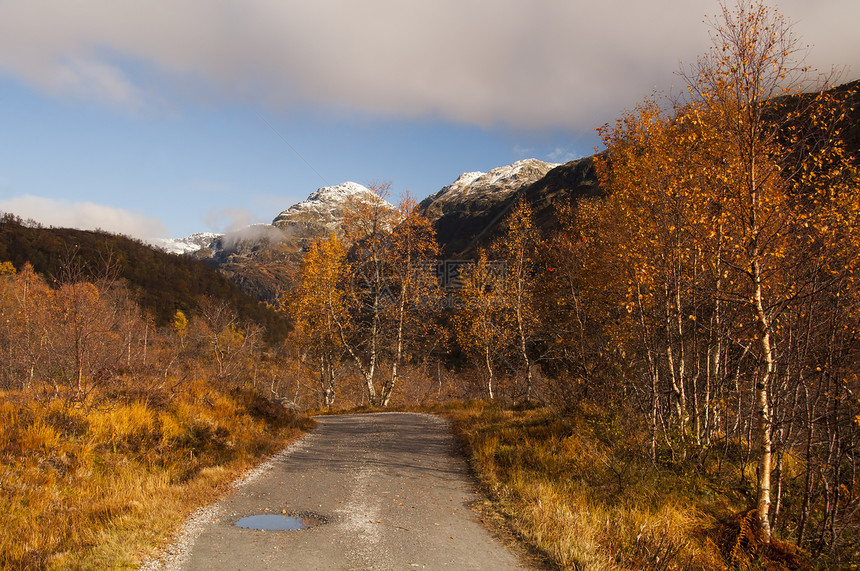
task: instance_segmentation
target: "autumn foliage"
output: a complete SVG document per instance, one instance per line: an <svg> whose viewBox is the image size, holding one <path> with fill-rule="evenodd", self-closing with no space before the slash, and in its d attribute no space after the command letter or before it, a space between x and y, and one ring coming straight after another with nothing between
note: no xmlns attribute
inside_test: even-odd
<svg viewBox="0 0 860 571"><path fill-rule="evenodd" d="M463 305L453 322L459 344L492 381L502 374L525 380L528 366L537 372L531 384L534 396L574 416L604 411L605 431L615 423L624 428L612 432L611 447L629 454L631 445L654 470L695 471L726 492L738 481L743 491L731 511L708 507L725 528L713 537L724 544L727 565L772 565L811 558L834 566L857 557L860 504L858 483L860 407L857 367L860 295L856 263L860 225L860 163L846 142L858 94L850 89L833 89L805 67L790 25L768 6L742 1L732 9L724 5L711 22L713 49L681 74L688 89L682 97L648 99L601 130L606 150L595 158L604 194L558 210L557 229L535 239L540 255L517 256L518 210L493 255L510 265L526 259L520 298L531 319L512 319L517 290L486 281L481 257L462 292ZM622 488L632 459L605 460ZM487 335L490 326L504 334Z"/></svg>
<svg viewBox="0 0 860 571"><path fill-rule="evenodd" d="M650 427L650 452L653 462L695 455L704 467L713 450L743 450L748 462L755 462L755 515L765 544L774 529L814 553L852 542L860 499L856 477L857 400L856 345L858 291L854 274L860 215L857 162L849 153L841 133L851 109L832 91L800 94L809 87L789 25L771 8L741 1L733 11L725 7L713 26L714 48L685 74L690 95L675 102L649 100L602 131L607 150L597 160L606 197L580 207L576 224L585 241L581 261L590 279L581 281L584 296L591 299L607 336L619 348L625 380Z"/></svg>

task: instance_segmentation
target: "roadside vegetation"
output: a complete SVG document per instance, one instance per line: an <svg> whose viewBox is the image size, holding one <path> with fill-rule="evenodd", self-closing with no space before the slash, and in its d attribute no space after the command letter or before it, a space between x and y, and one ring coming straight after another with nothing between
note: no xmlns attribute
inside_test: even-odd
<svg viewBox="0 0 860 571"><path fill-rule="evenodd" d="M648 457L646 426L634 427L628 420L633 411L584 403L564 413L545 407L511 409L477 402L441 408L441 414L451 419L470 456L472 468L486 494L518 540L526 545L552 568L600 570L639 569L812 569L810 554L782 541L763 543L748 503L755 486L755 470L741 453L671 461L668 456L655 464Z"/></svg>
<svg viewBox="0 0 860 571"><path fill-rule="evenodd" d="M134 568L178 527L189 512L215 499L233 479L268 455L278 451L309 428L309 420L299 418L249 390L223 391L200 382L185 384L179 394L117 387L91 390L83 399L74 392L27 394L17 391L0 392L0 456L3 466L0 476L0 568L91 569Z"/></svg>
<svg viewBox="0 0 860 571"><path fill-rule="evenodd" d="M271 400L270 386L252 382L266 376L266 364L256 343L259 329L241 323L229 307L212 300L202 302L198 315L189 319L179 311L172 325L158 329L143 314L128 289L115 279L89 279L69 265L63 281L53 288L26 263L19 271L9 262L0 264L0 350L4 356L0 377L0 551L0 567L14 569L98 569L135 567L178 527L188 513L214 499L239 474L285 446L311 427L312 421Z"/></svg>

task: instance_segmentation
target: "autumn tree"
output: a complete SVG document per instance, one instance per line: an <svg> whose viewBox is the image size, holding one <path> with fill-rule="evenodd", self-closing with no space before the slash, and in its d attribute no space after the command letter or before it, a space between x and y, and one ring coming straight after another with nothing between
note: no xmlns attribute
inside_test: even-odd
<svg viewBox="0 0 860 571"><path fill-rule="evenodd" d="M727 228L723 242L710 241L710 251L720 249L740 284L736 296L744 300L754 321L752 341L757 350L758 369L754 384L759 447L757 499L758 519L766 538L770 536L773 411L771 390L778 363L774 342L783 310L789 302L809 292L815 280L796 272L798 247L811 252L831 234L830 223L839 203L831 198L857 193L851 189L857 178L842 174L850 169L827 105L828 94L822 92L816 97L801 97L802 90L808 87L806 68L790 25L772 8L740 0L734 11L723 5L719 18L712 27L714 44L710 53L698 61L687 78L692 100L684 118L691 137L703 131L712 136L702 159L712 207L721 211L710 220L712 230ZM797 103L796 109L780 109L774 104L791 94ZM856 213L850 225L856 227Z"/></svg>
<svg viewBox="0 0 860 571"><path fill-rule="evenodd" d="M173 318L172 327L173 330L180 339L180 344L184 344L184 339L187 333L188 319L184 312L180 310L176 310Z"/></svg>
<svg viewBox="0 0 860 571"><path fill-rule="evenodd" d="M304 337L307 348L318 363L319 381L324 406L329 407L333 405L336 392L336 371L339 366L348 319L344 285L346 277L346 251L341 241L334 233L328 239L315 242L310 247L301 265L299 286L293 294L288 309Z"/></svg>
<svg viewBox="0 0 860 571"><path fill-rule="evenodd" d="M507 306L511 312L515 330L518 355L522 362L525 385L525 400L531 400L533 385L533 364L530 352L530 343L537 329L537 316L534 309L535 303L533 298L536 280L537 252L540 240L539 232L534 222L531 206L520 197L507 219L505 233L497 239L492 248L493 253L505 264L504 281L504 294L507 299Z"/></svg>
<svg viewBox="0 0 860 571"><path fill-rule="evenodd" d="M262 336L262 328L255 323L243 321L232 307L225 301L205 296L199 303L200 319L202 323L200 334L205 337L205 343L209 348L208 354L213 359L217 373L217 378L224 380L232 379L237 373L248 369L246 360L255 354Z"/></svg>
<svg viewBox="0 0 860 571"><path fill-rule="evenodd" d="M52 321L50 313L53 303L53 292L39 275L34 272L32 265L25 263L19 272L9 263L3 263L3 271L0 275L0 317L3 329L2 342L7 363L4 368L5 386L27 388L31 387L39 372L47 368L46 363L51 355L48 332Z"/></svg>
<svg viewBox="0 0 860 571"><path fill-rule="evenodd" d="M345 211L343 226L345 237L351 244L344 288L349 321L340 325L342 343L362 377L370 403L387 406L398 380L399 368L411 333L421 328L423 323L415 316L433 306L427 302L428 296L435 295L433 285L422 272L415 271L415 263L435 254L437 248L432 228L426 218L417 211L415 202L407 195L395 209L385 199L388 186L371 187L375 194L369 198L352 196ZM391 367L381 386L377 387L377 378L386 364Z"/></svg>
<svg viewBox="0 0 860 571"><path fill-rule="evenodd" d="M341 325L342 340L347 351L362 376L368 399L374 405L380 401L375 379L381 366L386 334L386 330L383 323L387 306L395 301L391 286L392 275L389 260L391 253L390 235L398 221L397 211L391 208L385 198L388 192L388 185L372 186L373 195L368 198L350 197L344 216L343 226L345 237L352 245L349 256L346 290L351 321Z"/></svg>
<svg viewBox="0 0 860 571"><path fill-rule="evenodd" d="M71 379L76 385L79 393L83 392L85 376L91 376L98 368L98 361L94 359L99 344L104 341L104 336L110 331L111 317L108 309L101 299L100 293L94 284L86 281L76 281L61 285L55 293L55 298L58 334L54 339L54 349L59 351L60 355L69 358L72 371Z"/></svg>
<svg viewBox="0 0 860 571"><path fill-rule="evenodd" d="M763 538L770 539L774 418L788 418L774 406L785 406L774 386L787 387L797 373L784 358L798 330L790 319L800 315L800 299L808 304L833 286L844 274L833 265L841 260L857 226L856 171L844 150L837 128L845 109L826 92L802 96L806 74L790 27L774 9L741 0L733 10L722 4L720 16L712 22L713 49L685 74L690 96L666 110L655 102L647 103L603 132L608 151L597 163L610 194L602 217L617 224L626 220L625 229L606 230L603 236L618 247L617 265L625 274L627 312L638 315L643 347L655 392L659 392L657 375L668 377L682 434L686 431L686 413L693 408L696 440L709 431L712 383L734 383L740 421L742 392L736 387L743 377L751 383L758 453L756 507ZM626 241L612 241L613 234L625 236ZM696 399L705 396L704 408Z"/></svg>
<svg viewBox="0 0 860 571"><path fill-rule="evenodd" d="M504 358L512 342L516 337L517 326L511 301L507 291L507 286L503 269L500 263L494 263L489 260L486 252L482 250L476 264L461 268L461 286L456 293L458 304L453 315L453 325L458 344L467 354L476 357L482 361L487 373L486 389L488 398L492 400L496 397L495 380L495 369L497 361Z"/></svg>
<svg viewBox="0 0 860 571"><path fill-rule="evenodd" d="M558 204L554 213L558 228L548 233L541 255L542 266L534 299L545 346L543 358L549 366L548 387L559 402L565 404L596 396L597 392L591 390L599 377L605 389L599 392L608 396L615 393L607 386L616 379L607 365L604 348L606 344L602 321L614 307L594 294L607 294L610 288L599 279L607 274L606 261L596 261L592 266L587 263L590 254L608 255L610 250L593 248L589 239L593 233L587 212L595 212L595 199L582 199L574 206L569 203Z"/></svg>
<svg viewBox="0 0 860 571"><path fill-rule="evenodd" d="M433 322L427 318L439 296L438 284L433 275L425 271L422 262L435 258L438 252L435 231L427 218L419 212L415 201L407 192L398 203L397 222L391 233L388 261L391 265L393 274L389 284L395 297L394 303L389 306L388 321L393 323L395 330L390 377L383 385L380 402L383 407L390 403L392 393L398 381L399 368L402 360L407 341L421 339Z"/></svg>

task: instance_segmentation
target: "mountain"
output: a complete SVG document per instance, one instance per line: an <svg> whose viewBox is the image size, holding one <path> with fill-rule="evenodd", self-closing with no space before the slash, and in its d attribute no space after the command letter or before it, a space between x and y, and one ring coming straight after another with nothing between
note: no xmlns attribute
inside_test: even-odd
<svg viewBox="0 0 860 571"><path fill-rule="evenodd" d="M339 234L348 200L372 200L377 195L368 188L353 182L345 182L339 185L319 188L304 200L279 213L270 224L258 224L222 235L203 233L163 242L161 246L168 251L183 253L207 262L219 270L246 293L258 299L272 303L293 287L304 252L312 242L333 232ZM595 192L597 181L590 158L562 165L544 162L536 159L526 159L488 171L464 173L453 182L420 203L419 208L433 223L444 255L469 257L497 233L499 224L518 195L524 194L534 203L539 217L551 217L553 203L568 196Z"/></svg>
<svg viewBox="0 0 860 571"><path fill-rule="evenodd" d="M377 195L368 188L353 182L345 182L339 185L319 188L304 200L279 213L270 224L257 224L216 237L209 245L192 252L194 257L205 260L216 267L245 292L261 300L272 303L279 299L282 293L292 288L297 276L297 271L307 247L315 240L326 237L332 232L340 234L344 212L350 200L367 201L376 199ZM389 203L385 203L391 209L396 208Z"/></svg>
<svg viewBox="0 0 860 571"><path fill-rule="evenodd" d="M567 197L596 191L597 181L590 159L583 159L562 165L548 163L534 159L527 159L483 173L477 172L465 173L452 183L420 203L419 207L434 225L444 255L451 257L468 257L474 255L476 248L486 244L518 196L525 195L531 202L540 203L540 216L551 214L552 202ZM546 180L543 186L535 186Z"/></svg>
<svg viewBox="0 0 860 571"><path fill-rule="evenodd" d="M431 221L459 212L470 215L484 211L503 201L522 187L541 179L552 169L558 165L534 159L525 159L506 166L496 168L487 173L479 172L470 172L460 175L457 180L421 202L420 206Z"/></svg>
<svg viewBox="0 0 860 571"><path fill-rule="evenodd" d="M347 204L351 199L365 202L376 199L376 194L368 188L353 182L345 182L339 185L321 188L313 193L305 200L281 212L274 220L272 225L283 231L289 239L297 240L304 244L321 237L325 237L332 232L340 233L342 220ZM394 206L386 202L393 210Z"/></svg>

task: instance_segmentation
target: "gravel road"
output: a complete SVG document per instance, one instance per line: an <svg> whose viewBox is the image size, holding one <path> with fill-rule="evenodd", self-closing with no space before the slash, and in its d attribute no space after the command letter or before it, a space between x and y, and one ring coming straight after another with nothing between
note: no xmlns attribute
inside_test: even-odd
<svg viewBox="0 0 860 571"><path fill-rule="evenodd" d="M457 453L447 421L430 415L406 413L372 414L318 417L318 428L253 474L222 501L195 514L178 539L161 560L148 563L144 569L221 570L256 569L523 569L522 564L479 523L468 505L476 496L465 462ZM327 521L320 526L300 531L261 531L238 528L233 524L242 517L261 514L283 514L317 514Z"/></svg>

